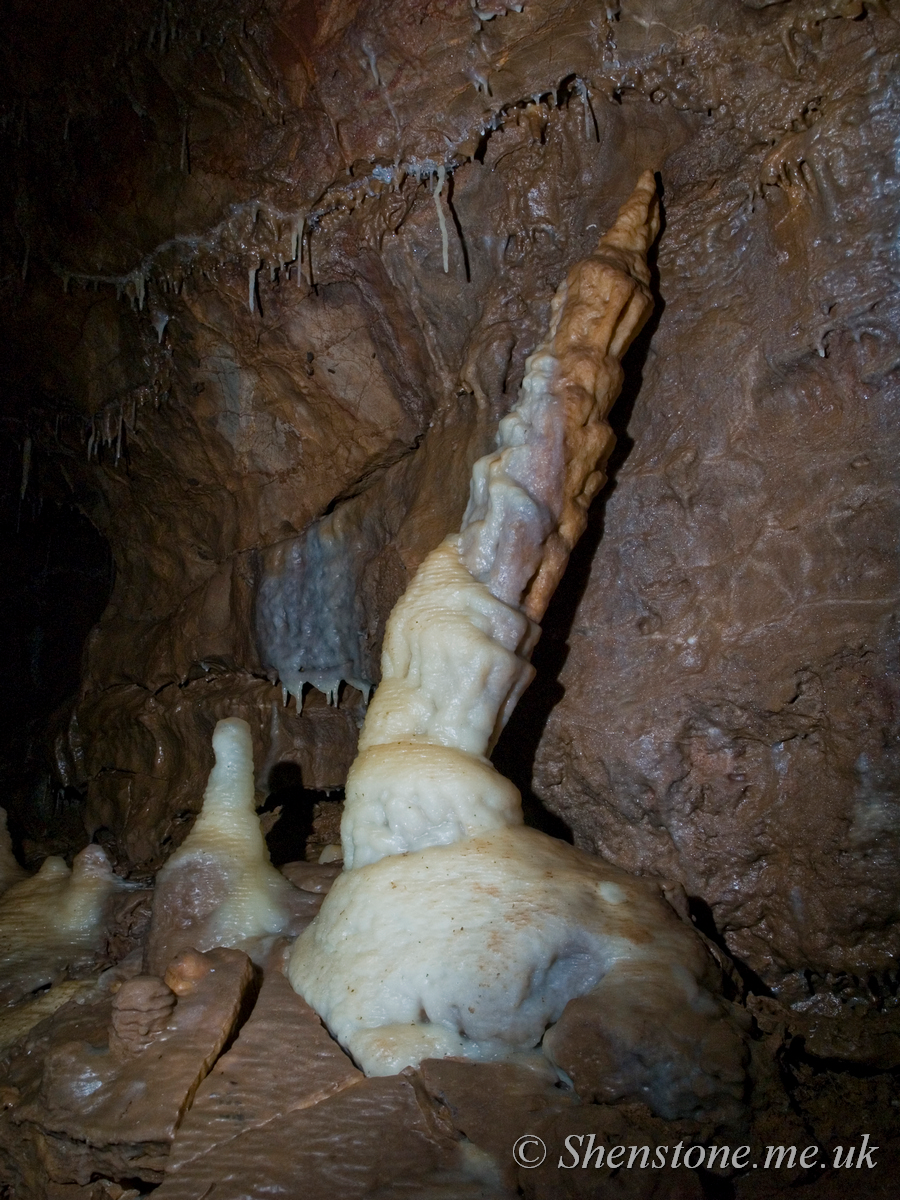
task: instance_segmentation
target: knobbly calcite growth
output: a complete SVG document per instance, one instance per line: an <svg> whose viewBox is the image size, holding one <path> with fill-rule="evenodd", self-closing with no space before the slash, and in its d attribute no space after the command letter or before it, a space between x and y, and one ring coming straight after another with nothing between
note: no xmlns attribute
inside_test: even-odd
<svg viewBox="0 0 900 1200"><path fill-rule="evenodd" d="M317 920L299 939L289 966L290 979L369 1075L389 1074L428 1057L500 1058L535 1048L572 999L600 988L626 1006L643 995L667 1027L684 1027L684 1043L657 1072L644 1070L639 1050L656 1036L645 1026L622 1038L613 1052L616 1095L643 1099L668 1116L734 1101L741 1094L743 1046L706 985L716 974L705 947L668 906L653 883L632 878L522 824L520 795L485 758L532 674L529 662L541 616L585 522L586 508L603 479L599 464L613 441L604 418L622 382L620 358L652 309L645 255L658 230L655 181L648 172L593 256L575 267L554 298L549 336L529 360L519 404L501 423L496 451L476 464L462 534L448 539L428 557L389 620L383 655L383 680L367 716L348 784L343 836L346 871L336 881ZM714 1028L722 1053L703 1057L702 1048Z"/></svg>
<svg viewBox="0 0 900 1200"><path fill-rule="evenodd" d="M218 722L212 739L216 760L204 794L203 807L186 839L161 870L157 878L147 962L150 971L161 975L174 954L188 948L203 951L222 946L242 949L262 960L277 935L297 932L318 908L318 898L294 888L271 864L255 807L252 744L249 725L237 717Z"/></svg>
<svg viewBox="0 0 900 1200"><path fill-rule="evenodd" d="M499 425L497 450L476 463L460 539L460 558L476 580L487 584L492 594L539 621L563 573L570 553L585 527L587 508L606 478L602 468L615 440L606 418L621 388L623 376L620 360L653 309L646 256L659 230L655 179L646 171L613 228L600 241L594 254L574 267L553 298L549 335L528 360L518 403Z"/></svg>
<svg viewBox="0 0 900 1200"><path fill-rule="evenodd" d="M70 870L62 858L49 856L35 875L13 884L0 899L0 1003L13 1003L32 991L55 981L68 971L89 965L101 948L108 899L125 885L116 877L102 848L91 844L77 855Z"/></svg>
<svg viewBox="0 0 900 1200"><path fill-rule="evenodd" d="M28 1176L38 1162L45 1185L15 1191L34 1197L56 1195L56 1185L88 1185L99 1178L160 1184L175 1134L200 1084L231 1039L255 992L256 973L246 954L232 949L217 949L205 954L188 951L170 964L164 981L144 976L126 981L111 996L108 979L104 978L32 1033L29 1043L13 1051L16 1104L12 1127L0 1128L0 1153L14 1147L16 1175Z"/></svg>
<svg viewBox="0 0 900 1200"><path fill-rule="evenodd" d="M122 1058L141 1053L163 1032L172 1014L176 999L175 994L164 981L155 976L140 976L124 982L113 998L109 1046L112 1053Z"/></svg>

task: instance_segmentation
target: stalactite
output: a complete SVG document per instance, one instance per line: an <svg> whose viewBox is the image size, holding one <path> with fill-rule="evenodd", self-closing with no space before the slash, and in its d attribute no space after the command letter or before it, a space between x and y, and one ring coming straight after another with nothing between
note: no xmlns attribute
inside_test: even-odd
<svg viewBox="0 0 900 1200"><path fill-rule="evenodd" d="M442 164L438 169L436 175L436 181L433 192L433 196L438 218L441 238L443 270L445 274L449 273L449 250L447 224L441 203L441 198L446 176L446 169Z"/></svg>

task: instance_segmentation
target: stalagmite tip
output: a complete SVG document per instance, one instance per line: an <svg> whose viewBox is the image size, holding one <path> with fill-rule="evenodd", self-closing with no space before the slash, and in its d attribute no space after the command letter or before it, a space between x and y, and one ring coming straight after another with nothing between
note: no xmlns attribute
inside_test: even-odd
<svg viewBox="0 0 900 1200"><path fill-rule="evenodd" d="M620 209L615 224L598 240L597 251L601 253L605 249L618 249L644 257L658 234L660 225L658 188L655 173L648 169L640 177L630 197Z"/></svg>

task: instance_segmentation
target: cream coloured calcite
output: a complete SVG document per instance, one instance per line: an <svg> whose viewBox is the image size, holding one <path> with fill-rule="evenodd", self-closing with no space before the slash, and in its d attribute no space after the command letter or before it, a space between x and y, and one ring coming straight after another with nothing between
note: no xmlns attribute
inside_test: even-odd
<svg viewBox="0 0 900 1200"><path fill-rule="evenodd" d="M46 858L37 873L10 886L0 899L0 1002L12 1003L31 992L62 977L66 971L87 965L101 948L108 900L126 885L116 877L102 847L90 844L76 856L70 869L62 858L55 856Z"/></svg>
<svg viewBox="0 0 900 1200"><path fill-rule="evenodd" d="M346 868L362 867L382 857L449 843L522 822L517 790L491 767L486 757L534 672L529 660L540 633L537 625L585 523L588 504L604 478L600 466L614 440L605 418L622 384L621 356L652 310L646 254L659 229L655 178L647 172L592 256L576 265L553 297L549 335L528 359L518 404L500 423L496 449L474 465L470 498L460 534L449 537L427 557L388 621L382 657L382 681L369 709L347 785L342 835Z"/></svg>
<svg viewBox="0 0 900 1200"><path fill-rule="evenodd" d="M346 868L363 867L385 856L447 844L523 821L519 791L494 769L485 755L534 671L527 659L540 630L522 613L494 597L485 585L474 580L459 560L458 537L450 537L429 555L391 615L383 646L383 680L370 706L360 738L359 755L349 772L342 832Z"/></svg>
<svg viewBox="0 0 900 1200"><path fill-rule="evenodd" d="M340 876L314 925L299 940L290 964L290 979L368 1074L389 1074L429 1056L464 1055L476 1059L502 1058L535 1048L571 998L587 993L605 977L639 964L644 972L662 974L678 968L696 997L710 965L705 947L668 906L654 883L631 876L538 831L520 825L399 856L390 856ZM671 1014L677 1021L677 998L672 996Z"/></svg>
<svg viewBox="0 0 900 1200"><path fill-rule="evenodd" d="M392 1074L429 1057L503 1058L534 1050L575 998L601 992L620 1005L634 995L657 997L649 1006L672 1033L675 1049L654 1047L650 1057L665 1059L661 1070L645 1071L640 1050L654 1034L625 1035L590 1061L609 1061L619 1095L639 1098L671 1116L692 1112L699 1096L734 1099L742 1081L742 1045L707 985L717 974L706 947L665 901L657 883L633 877L522 824L521 796L486 757L533 673L529 660L542 614L585 522L587 506L602 481L601 461L613 441L605 416L621 385L620 357L652 308L645 255L658 229L655 181L648 173L593 256L573 269L554 299L549 336L529 360L518 405L501 423L496 450L474 466L471 498L460 535L449 537L427 558L391 615L385 636L381 684L369 709L347 785L342 832L345 865L316 919L297 941L288 967L289 979L368 1075ZM568 1061L570 1037L564 1035L546 1049L553 1062ZM704 1055L707 1042L724 1048L719 1057Z"/></svg>
<svg viewBox="0 0 900 1200"><path fill-rule="evenodd" d="M473 465L469 503L461 526L461 558L476 580L486 583L495 596L522 609L532 620L540 620L563 573L571 551L586 526L587 508L606 478L602 468L615 440L606 418L623 384L621 359L653 309L647 254L660 229L655 176L647 171L592 254L572 268L552 299L549 334L529 358L517 403L499 424L496 449Z"/></svg>
<svg viewBox="0 0 900 1200"><path fill-rule="evenodd" d="M205 790L201 810L185 840L157 875L150 935L146 961L150 972L161 974L175 954L188 948L202 952L219 946L241 949L262 961L276 936L297 932L315 911L319 900L296 889L272 866L256 810L252 744L249 724L238 717L218 721L213 734L214 765Z"/></svg>
<svg viewBox="0 0 900 1200"><path fill-rule="evenodd" d="M288 919L285 898L289 884L271 864L256 812L252 746L249 724L238 718L231 718L217 723L213 736L215 764L209 776L201 810L186 839L159 872L157 887L165 887L166 881L178 871L190 870L201 871L213 864L225 873L225 897L210 917L207 937L212 945L228 946L239 940L279 931ZM207 946L194 947L203 951Z"/></svg>

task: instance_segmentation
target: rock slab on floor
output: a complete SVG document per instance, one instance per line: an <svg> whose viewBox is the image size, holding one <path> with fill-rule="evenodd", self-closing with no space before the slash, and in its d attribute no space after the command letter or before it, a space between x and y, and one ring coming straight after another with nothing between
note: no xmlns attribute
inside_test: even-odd
<svg viewBox="0 0 900 1200"><path fill-rule="evenodd" d="M41 1197L42 1180L86 1185L97 1175L159 1183L175 1133L200 1083L235 1030L254 986L253 965L241 951L218 949L203 955L192 952L173 963L165 978L178 997L170 1019L145 1049L131 1054L112 1051L109 1042L114 997L101 986L93 1000L75 999L32 1032L19 1054L11 1059L6 1078L11 1104L0 1125L0 1158L8 1154L22 1197Z"/></svg>
<svg viewBox="0 0 900 1200"><path fill-rule="evenodd" d="M184 1165L228 1141L287 1112L307 1108L364 1079L362 1075L322 1025L316 1013L293 990L284 975L274 970L267 973L255 1008L236 1041L201 1084L191 1108L178 1132L167 1169L176 1174Z"/></svg>
<svg viewBox="0 0 900 1200"><path fill-rule="evenodd" d="M244 1200L248 1197L301 1197L305 1200L359 1200L384 1187L457 1167L459 1159L458 1143L437 1121L426 1098L421 1104L412 1077L405 1075L362 1080L313 1106L284 1113L186 1162L169 1174L154 1195L155 1200L198 1200L214 1193L215 1200Z"/></svg>

